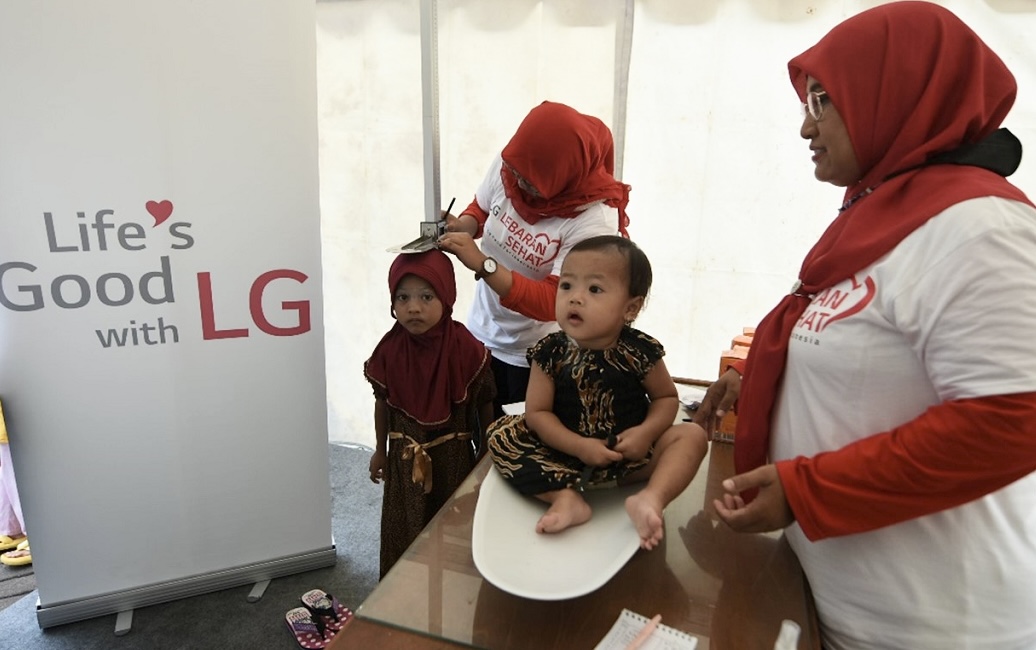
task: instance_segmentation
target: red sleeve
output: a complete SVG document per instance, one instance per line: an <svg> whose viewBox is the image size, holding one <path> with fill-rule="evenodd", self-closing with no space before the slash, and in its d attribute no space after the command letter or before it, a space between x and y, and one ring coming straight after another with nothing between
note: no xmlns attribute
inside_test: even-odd
<svg viewBox="0 0 1036 650"><path fill-rule="evenodd" d="M475 218L478 225L474 238L479 239L483 234L484 225L488 217L488 213L479 206L476 198L463 210L462 210L459 215L468 214Z"/></svg>
<svg viewBox="0 0 1036 650"><path fill-rule="evenodd" d="M738 359L727 363L724 369L724 373L726 370L733 369L740 375L744 375L746 363L747 359Z"/></svg>
<svg viewBox="0 0 1036 650"><path fill-rule="evenodd" d="M501 298L501 305L525 316L540 321L556 321L555 301L558 283L558 277L554 275L547 276L543 281L535 281L527 278L516 272L512 271L512 286L506 297Z"/></svg>
<svg viewBox="0 0 1036 650"><path fill-rule="evenodd" d="M931 408L917 418L900 427L862 439L838 450L776 463L786 498L805 535L812 541L868 531L955 507L986 495L1036 471L1036 392L952 401Z"/></svg>

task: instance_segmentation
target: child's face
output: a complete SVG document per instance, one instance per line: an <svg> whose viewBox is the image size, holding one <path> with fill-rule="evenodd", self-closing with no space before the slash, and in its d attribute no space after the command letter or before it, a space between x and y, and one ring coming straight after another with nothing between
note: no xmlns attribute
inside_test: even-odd
<svg viewBox="0 0 1036 650"><path fill-rule="evenodd" d="M601 251L574 251L565 258L560 276L556 301L556 319L562 329L583 348L594 349L605 349L614 346L625 323L635 318L643 303L643 298L629 296L627 263L624 256L614 248Z"/></svg>
<svg viewBox="0 0 1036 650"><path fill-rule="evenodd" d="M441 320L444 312L443 305L441 301L430 284L416 275L408 274L399 283L394 294L392 304L396 319L408 332L414 335L424 334Z"/></svg>

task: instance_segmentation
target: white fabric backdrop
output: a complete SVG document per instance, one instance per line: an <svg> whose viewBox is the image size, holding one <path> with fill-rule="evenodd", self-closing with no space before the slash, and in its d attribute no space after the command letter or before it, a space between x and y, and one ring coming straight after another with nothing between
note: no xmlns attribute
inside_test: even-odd
<svg viewBox="0 0 1036 650"><path fill-rule="evenodd" d="M636 0L634 20L623 177L632 186L630 234L649 254L657 276L652 295L637 325L663 341L672 374L713 379L721 352L744 325L753 326L793 283L802 257L836 213L842 191L814 180L807 144L798 137L802 113L788 79L786 63L843 19L878 3L846 0ZM391 258L384 248L415 239L423 213L420 10L418 0L354 0L317 2L317 46L321 192L330 439L373 445L372 394L362 375L362 363L391 324L386 279ZM458 207L467 204L490 162L531 107L548 98L600 117L614 129L616 42L627 3L622 0L443 0L438 4L441 183L443 203L456 195ZM1036 3L1026 0L948 0L942 3L963 18L997 51L1018 78L1018 101L1005 123L1030 149L1013 181L1036 197L1036 44ZM457 320L465 321L474 279L458 266Z"/></svg>

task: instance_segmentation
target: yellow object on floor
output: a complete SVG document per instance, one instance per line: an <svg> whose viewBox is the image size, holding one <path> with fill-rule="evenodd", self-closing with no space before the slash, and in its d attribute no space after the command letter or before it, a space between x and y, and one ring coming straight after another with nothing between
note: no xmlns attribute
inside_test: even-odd
<svg viewBox="0 0 1036 650"><path fill-rule="evenodd" d="M0 535L0 551L6 551L16 549L20 543L27 540L26 536L14 537L13 538L6 535Z"/></svg>
<svg viewBox="0 0 1036 650"><path fill-rule="evenodd" d="M9 566L24 566L32 563L32 558L31 553L27 539L23 539L14 550L3 553L0 557L0 563Z"/></svg>

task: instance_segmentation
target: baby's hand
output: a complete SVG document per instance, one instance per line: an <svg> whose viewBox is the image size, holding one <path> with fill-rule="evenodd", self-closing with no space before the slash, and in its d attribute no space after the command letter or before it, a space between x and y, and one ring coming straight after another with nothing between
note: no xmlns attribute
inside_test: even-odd
<svg viewBox="0 0 1036 650"><path fill-rule="evenodd" d="M654 441L649 432L641 426L635 426L624 431L617 436L613 449L618 452L627 460L634 461L641 460L646 457Z"/></svg>
<svg viewBox="0 0 1036 650"><path fill-rule="evenodd" d="M584 438L583 450L578 457L587 465L598 467L604 467L623 459L623 455L616 450L608 448L605 440L594 438Z"/></svg>

